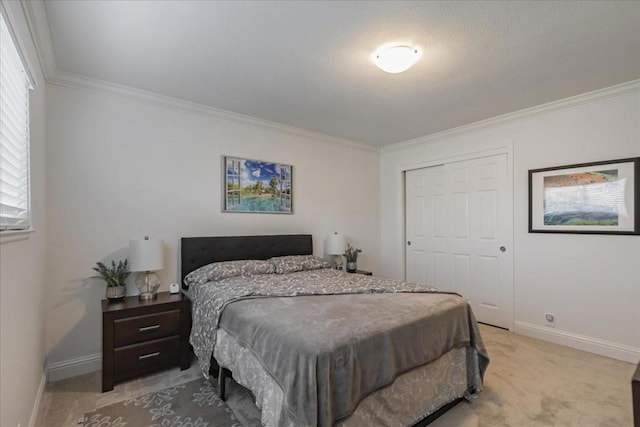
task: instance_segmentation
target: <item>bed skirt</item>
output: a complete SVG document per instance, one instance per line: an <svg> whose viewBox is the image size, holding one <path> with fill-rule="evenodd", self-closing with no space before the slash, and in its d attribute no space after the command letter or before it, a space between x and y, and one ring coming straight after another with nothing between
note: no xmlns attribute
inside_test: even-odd
<svg viewBox="0 0 640 427"><path fill-rule="evenodd" d="M468 352L476 352L472 347L453 349L431 363L414 369L399 376L392 384L373 393L362 400L352 415L336 424L341 427L378 426L398 425L413 426L442 407L468 394L467 368ZM217 342L214 355L220 365L231 370L236 381L253 392L258 407L261 411L262 425L269 427L287 427L295 425L283 404L284 394L277 382L270 376L250 350L238 344L236 340L221 328L217 332Z"/></svg>

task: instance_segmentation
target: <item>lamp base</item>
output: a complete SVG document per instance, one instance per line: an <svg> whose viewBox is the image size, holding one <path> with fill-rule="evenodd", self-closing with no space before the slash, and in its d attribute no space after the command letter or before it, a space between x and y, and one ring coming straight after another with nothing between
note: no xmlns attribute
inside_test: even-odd
<svg viewBox="0 0 640 427"><path fill-rule="evenodd" d="M155 299L158 289L160 286L160 281L157 275L153 272L145 272L138 274L135 283L140 293L139 296L139 300L148 300Z"/></svg>
<svg viewBox="0 0 640 427"><path fill-rule="evenodd" d="M341 270L343 269L342 266L343 265L342 256L340 255L332 255L332 256L334 259L334 268L337 270Z"/></svg>
<svg viewBox="0 0 640 427"><path fill-rule="evenodd" d="M144 292L139 294L139 300L150 300L158 298L156 293L148 292Z"/></svg>

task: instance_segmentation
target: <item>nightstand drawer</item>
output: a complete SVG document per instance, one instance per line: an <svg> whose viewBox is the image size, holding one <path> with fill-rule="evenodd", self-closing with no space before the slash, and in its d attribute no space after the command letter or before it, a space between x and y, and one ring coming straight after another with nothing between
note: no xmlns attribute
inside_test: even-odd
<svg viewBox="0 0 640 427"><path fill-rule="evenodd" d="M179 334L180 332L180 310L172 310L153 314L131 317L115 320L114 325L114 346L117 347L128 345Z"/></svg>
<svg viewBox="0 0 640 427"><path fill-rule="evenodd" d="M179 364L179 358L180 336L176 336L128 346L116 349L114 353L114 362L115 366L114 375L116 381L139 376L145 373L156 371Z"/></svg>
<svg viewBox="0 0 640 427"><path fill-rule="evenodd" d="M102 392L113 390L115 383L178 365L182 371L189 368L191 360L188 338L191 324L190 302L184 295L159 292L156 298L149 300L140 300L138 296L127 297L118 302L102 301L103 345L102 368Z"/></svg>

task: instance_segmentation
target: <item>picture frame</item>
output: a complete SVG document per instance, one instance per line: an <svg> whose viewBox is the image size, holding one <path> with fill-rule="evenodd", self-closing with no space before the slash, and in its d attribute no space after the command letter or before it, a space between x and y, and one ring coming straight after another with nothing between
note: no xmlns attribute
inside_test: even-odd
<svg viewBox="0 0 640 427"><path fill-rule="evenodd" d="M293 214L293 165L229 156L222 156L223 185L222 192L222 212L249 213Z"/></svg>
<svg viewBox="0 0 640 427"><path fill-rule="evenodd" d="M577 164L529 170L529 233L609 234L628 235L640 235L640 157Z"/></svg>

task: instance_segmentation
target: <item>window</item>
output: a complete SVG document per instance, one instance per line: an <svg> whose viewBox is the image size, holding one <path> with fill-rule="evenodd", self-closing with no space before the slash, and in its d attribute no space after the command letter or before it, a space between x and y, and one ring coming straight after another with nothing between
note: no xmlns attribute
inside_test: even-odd
<svg viewBox="0 0 640 427"><path fill-rule="evenodd" d="M0 13L0 231L13 230L24 230L30 228L29 193L29 92L32 87L31 82L12 37L4 17Z"/></svg>

